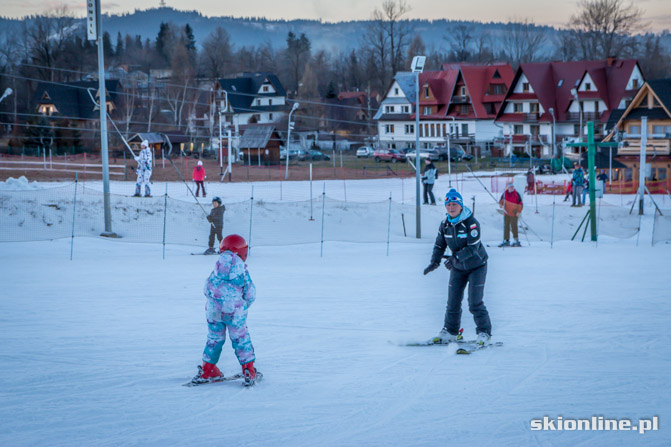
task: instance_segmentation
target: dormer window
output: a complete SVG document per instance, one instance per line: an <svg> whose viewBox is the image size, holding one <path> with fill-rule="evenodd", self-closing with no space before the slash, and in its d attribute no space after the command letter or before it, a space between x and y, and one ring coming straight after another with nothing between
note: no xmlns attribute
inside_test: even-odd
<svg viewBox="0 0 671 447"><path fill-rule="evenodd" d="M462 96L466 96L466 87L462 86L460 89L460 95Z"/></svg>
<svg viewBox="0 0 671 447"><path fill-rule="evenodd" d="M426 115L430 115L431 113L431 107L425 106L424 109L424 113L422 114Z"/></svg>
<svg viewBox="0 0 671 447"><path fill-rule="evenodd" d="M529 92L530 90L530 86L528 82L524 82L522 87L524 93L525 92Z"/></svg>
<svg viewBox="0 0 671 447"><path fill-rule="evenodd" d="M587 91L591 91L591 83L585 83L585 90Z"/></svg>
<svg viewBox="0 0 671 447"><path fill-rule="evenodd" d="M429 98L430 96L429 87L424 87L424 92L425 98Z"/></svg>
<svg viewBox="0 0 671 447"><path fill-rule="evenodd" d="M632 89L638 89L639 85L639 80L637 79L633 79L632 82Z"/></svg>
<svg viewBox="0 0 671 447"><path fill-rule="evenodd" d="M265 93L269 92L269 86L267 85L263 85L262 87L262 91Z"/></svg>
<svg viewBox="0 0 671 447"><path fill-rule="evenodd" d="M399 94L399 88L394 88L394 94L397 95Z"/></svg>

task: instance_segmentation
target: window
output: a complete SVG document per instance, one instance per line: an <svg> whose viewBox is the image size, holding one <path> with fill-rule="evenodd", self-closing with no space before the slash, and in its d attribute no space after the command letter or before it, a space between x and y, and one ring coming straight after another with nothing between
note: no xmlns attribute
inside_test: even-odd
<svg viewBox="0 0 671 447"><path fill-rule="evenodd" d="M530 128L530 134L536 136L538 136L540 133L540 127L537 125L531 125Z"/></svg>
<svg viewBox="0 0 671 447"><path fill-rule="evenodd" d="M671 134L671 125L665 125L664 127L664 131L665 135L667 133Z"/></svg>
<svg viewBox="0 0 671 447"><path fill-rule="evenodd" d="M563 79L562 79L560 80L559 81L557 87L560 88L562 87L563 83Z"/></svg>
<svg viewBox="0 0 671 447"><path fill-rule="evenodd" d="M399 94L399 88L394 88L394 94L397 95Z"/></svg>
<svg viewBox="0 0 671 447"><path fill-rule="evenodd" d="M466 115L468 114L470 109L469 105L460 105L460 114L462 115Z"/></svg>
<svg viewBox="0 0 671 447"><path fill-rule="evenodd" d="M468 131L468 124L462 124L462 135L467 136L469 132Z"/></svg>
<svg viewBox="0 0 671 447"><path fill-rule="evenodd" d="M667 169L665 168L657 168L657 180L660 181L666 180L667 176Z"/></svg>
<svg viewBox="0 0 671 447"><path fill-rule="evenodd" d="M466 88L467 87L463 86L460 89L460 95L462 96L466 96Z"/></svg>
<svg viewBox="0 0 671 447"><path fill-rule="evenodd" d="M514 103L513 105L514 113L523 113L523 104L521 103Z"/></svg>
<svg viewBox="0 0 671 447"><path fill-rule="evenodd" d="M632 82L632 89L638 89L639 85L639 80L637 79L633 79Z"/></svg>
<svg viewBox="0 0 671 447"><path fill-rule="evenodd" d="M497 84L492 86L492 90L491 90L493 95L499 95L504 94L504 86L502 85Z"/></svg>
<svg viewBox="0 0 671 447"><path fill-rule="evenodd" d="M262 91L265 92L269 92L269 86L265 85L262 86Z"/></svg>
<svg viewBox="0 0 671 447"><path fill-rule="evenodd" d="M530 103L530 113L538 113L539 111L539 104L537 103Z"/></svg>
<svg viewBox="0 0 671 447"><path fill-rule="evenodd" d="M664 126L659 125L655 125L653 126L652 127L653 131L651 132L654 134L663 134L664 132Z"/></svg>
<svg viewBox="0 0 671 447"><path fill-rule="evenodd" d="M523 85L523 92L529 92L530 90L530 86L528 82L524 82Z"/></svg>
<svg viewBox="0 0 671 447"><path fill-rule="evenodd" d="M585 90L587 91L591 91L591 83L585 83Z"/></svg>
<svg viewBox="0 0 671 447"><path fill-rule="evenodd" d="M272 121L273 119L273 113L269 113L269 121Z"/></svg>
<svg viewBox="0 0 671 447"><path fill-rule="evenodd" d="M261 100L259 99L256 100L256 105L259 106L261 105Z"/></svg>
<svg viewBox="0 0 671 447"><path fill-rule="evenodd" d="M272 106L272 99L269 99L268 101L268 105L271 106Z"/></svg>
<svg viewBox="0 0 671 447"><path fill-rule="evenodd" d="M402 106L402 112L405 113L409 113L409 106Z"/></svg>
<svg viewBox="0 0 671 447"><path fill-rule="evenodd" d="M395 107L393 106L385 106L385 113L394 113L395 109Z"/></svg>
<svg viewBox="0 0 671 447"><path fill-rule="evenodd" d="M429 98L430 96L429 87L424 87L424 94L426 98Z"/></svg>
<svg viewBox="0 0 671 447"><path fill-rule="evenodd" d="M641 133L641 126L639 125L629 125L628 128L627 134L632 135L640 135Z"/></svg>
<svg viewBox="0 0 671 447"><path fill-rule="evenodd" d="M515 135L520 135L524 133L523 130L523 126L521 125L514 125L514 126L513 130Z"/></svg>
<svg viewBox="0 0 671 447"><path fill-rule="evenodd" d="M412 124L408 125L405 125L405 134L414 134L414 125Z"/></svg>
<svg viewBox="0 0 671 447"><path fill-rule="evenodd" d="M394 125L392 124L386 124L385 127L385 133L390 134L390 133L394 133Z"/></svg>
<svg viewBox="0 0 671 447"><path fill-rule="evenodd" d="M423 109L423 114L426 115L431 115L431 107L427 106L426 105Z"/></svg>
<svg viewBox="0 0 671 447"><path fill-rule="evenodd" d="M430 130L429 136L434 137L435 135L435 123L434 125L433 123L429 125L429 132Z"/></svg>

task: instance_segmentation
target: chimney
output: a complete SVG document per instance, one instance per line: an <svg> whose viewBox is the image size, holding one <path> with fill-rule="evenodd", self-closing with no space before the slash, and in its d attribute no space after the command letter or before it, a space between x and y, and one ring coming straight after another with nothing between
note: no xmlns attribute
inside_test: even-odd
<svg viewBox="0 0 671 447"><path fill-rule="evenodd" d="M616 60L617 60L617 57L615 57L611 56L607 58L607 66L610 67L614 65Z"/></svg>

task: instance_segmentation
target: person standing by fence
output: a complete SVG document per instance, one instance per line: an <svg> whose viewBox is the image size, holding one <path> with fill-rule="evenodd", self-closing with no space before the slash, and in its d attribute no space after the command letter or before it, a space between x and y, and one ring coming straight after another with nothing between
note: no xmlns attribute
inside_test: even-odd
<svg viewBox="0 0 671 447"><path fill-rule="evenodd" d="M511 246L510 239L511 230L514 240L512 247L521 247L518 237L518 217L521 213L523 208L523 203L521 195L516 190L512 181L507 183L507 189L502 195L499 202L504 214L504 241L498 246L500 247Z"/></svg>
<svg viewBox="0 0 671 447"><path fill-rule="evenodd" d="M135 161L139 164L136 171L137 177L136 190L133 197L141 197L142 189L142 185L144 185L145 197L151 197L151 191L149 186L153 168L152 163L152 155L148 140L144 139L141 144L141 150L138 156L135 157Z"/></svg>
<svg viewBox="0 0 671 447"><path fill-rule="evenodd" d="M431 205L436 205L435 197L432 191L435 181L437 178L437 169L430 159L427 157L424 162L426 163L424 173L422 178L422 182L424 187L423 196L423 204L429 204L429 199Z"/></svg>
<svg viewBox="0 0 671 447"><path fill-rule="evenodd" d="M584 172L581 167L581 166L576 163L572 178L573 192L573 196L572 207L578 206L578 207L583 205L581 202L582 194L584 187Z"/></svg>
<svg viewBox="0 0 671 447"><path fill-rule="evenodd" d="M206 177L205 170L202 161L199 160L193 170L192 177L193 181L197 184L197 190L195 194L196 197L199 197L199 193L202 188L202 192L204 199L206 196L206 192L204 186L204 180Z"/></svg>

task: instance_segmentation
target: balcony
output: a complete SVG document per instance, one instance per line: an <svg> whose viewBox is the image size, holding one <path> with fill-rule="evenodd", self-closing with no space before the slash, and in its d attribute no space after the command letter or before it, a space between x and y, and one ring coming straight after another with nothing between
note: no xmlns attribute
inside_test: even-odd
<svg viewBox="0 0 671 447"><path fill-rule="evenodd" d="M455 104L459 104L470 103L470 97L465 95L460 95L462 96L453 96L451 100L451 103Z"/></svg>
<svg viewBox="0 0 671 447"><path fill-rule="evenodd" d="M539 117L539 113L535 112L536 113L525 113L524 116L524 122L529 122L534 123L538 122Z"/></svg>
<svg viewBox="0 0 671 447"><path fill-rule="evenodd" d="M599 120L603 112L582 112L582 118L583 122ZM578 122L580 121L580 113L571 112L567 114L567 121Z"/></svg>

